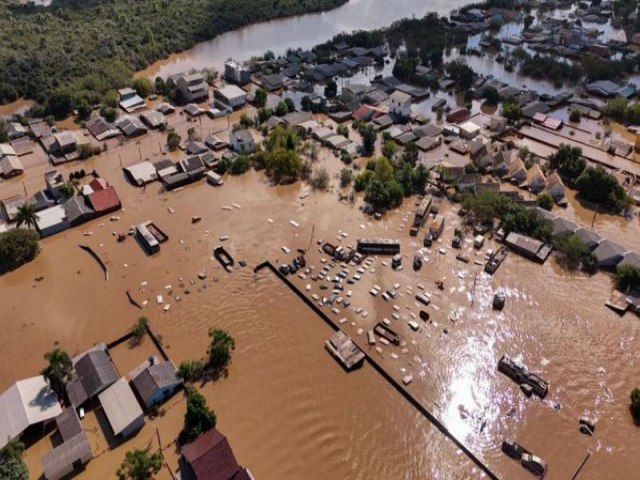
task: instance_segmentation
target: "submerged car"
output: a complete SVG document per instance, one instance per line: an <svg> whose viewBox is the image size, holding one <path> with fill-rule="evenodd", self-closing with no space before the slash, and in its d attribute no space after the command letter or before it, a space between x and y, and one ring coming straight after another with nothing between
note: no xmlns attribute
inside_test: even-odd
<svg viewBox="0 0 640 480"><path fill-rule="evenodd" d="M522 465L533 473L539 476L544 476L547 470L547 465L543 460L536 456L532 454L523 454L521 460Z"/></svg>

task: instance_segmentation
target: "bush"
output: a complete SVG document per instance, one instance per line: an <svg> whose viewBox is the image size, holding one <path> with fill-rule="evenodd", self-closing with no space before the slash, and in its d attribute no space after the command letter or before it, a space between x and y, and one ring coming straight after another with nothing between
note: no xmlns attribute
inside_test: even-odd
<svg viewBox="0 0 640 480"><path fill-rule="evenodd" d="M340 184L341 188L345 188L347 187L352 183L353 179L353 174L350 168L343 168L340 173Z"/></svg>
<svg viewBox="0 0 640 480"><path fill-rule="evenodd" d="M553 244L558 253L559 259L559 263L570 270L574 270L582 266L587 270L591 270L593 266L596 262L591 251L577 235L573 233L568 233L555 236L553 239Z"/></svg>
<svg viewBox="0 0 640 480"><path fill-rule="evenodd" d="M0 479L7 480L29 480L29 472L23 460L23 455L25 448L24 444L17 439L16 439L9 442L0 452Z"/></svg>
<svg viewBox="0 0 640 480"><path fill-rule="evenodd" d="M180 135L173 129L172 129L168 132L167 137L167 145L170 151L175 151L178 147L180 145L181 139Z"/></svg>
<svg viewBox="0 0 640 480"><path fill-rule="evenodd" d="M152 454L149 453L149 448L145 449L136 449L126 452L125 458L116 473L118 480L146 480L154 478L162 467L162 456L160 452L156 452Z"/></svg>
<svg viewBox="0 0 640 480"><path fill-rule="evenodd" d="M313 174L310 182L313 189L320 190L325 190L328 188L330 179L329 178L329 174L325 168L318 168Z"/></svg>
<svg viewBox="0 0 640 480"><path fill-rule="evenodd" d="M580 110L575 109L571 111L569 117L569 121L573 123L579 123L581 120L581 114Z"/></svg>
<svg viewBox="0 0 640 480"><path fill-rule="evenodd" d="M39 254L38 234L33 231L17 228L0 234L0 274L13 270L28 262L32 261Z"/></svg>
<svg viewBox="0 0 640 480"><path fill-rule="evenodd" d="M178 368L178 375L183 381L188 382L192 382L199 381L203 376L206 368L205 363L201 360L189 360L181 362Z"/></svg>
<svg viewBox="0 0 640 480"><path fill-rule="evenodd" d="M147 318L143 316L140 316L132 328L131 332L132 334L131 340L131 344L134 346L140 345L142 342L149 329L149 322Z"/></svg>

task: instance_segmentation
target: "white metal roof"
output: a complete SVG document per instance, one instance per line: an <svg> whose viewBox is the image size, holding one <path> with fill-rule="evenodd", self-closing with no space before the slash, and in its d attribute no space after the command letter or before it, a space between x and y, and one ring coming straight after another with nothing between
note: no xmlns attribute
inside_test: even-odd
<svg viewBox="0 0 640 480"><path fill-rule="evenodd" d="M18 381L8 389L0 395L0 449L4 447L9 441L17 437L29 426L54 418L62 412L57 396L49 387L42 375Z"/></svg>
<svg viewBox="0 0 640 480"><path fill-rule="evenodd" d="M115 435L122 433L125 429L139 418L143 416L143 412L131 388L126 380L122 377L99 395L99 399L109 422Z"/></svg>

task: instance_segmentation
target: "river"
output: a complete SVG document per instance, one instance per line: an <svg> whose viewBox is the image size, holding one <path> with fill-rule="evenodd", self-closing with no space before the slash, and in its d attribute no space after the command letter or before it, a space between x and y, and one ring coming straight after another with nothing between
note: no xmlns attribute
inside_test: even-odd
<svg viewBox="0 0 640 480"><path fill-rule="evenodd" d="M139 76L153 77L160 76L165 78L169 75L195 69L213 67L220 70L227 58L235 58L241 60L260 55L270 49L276 54L282 54L289 48L299 48L308 49L330 39L338 33L374 29L387 26L399 19L415 16L420 18L429 12L435 12L442 16L447 16L451 10L459 8L470 2L463 0L352 0L337 9L321 13L303 15L254 24L219 36L209 41L200 43L191 49L155 63L138 73Z"/></svg>

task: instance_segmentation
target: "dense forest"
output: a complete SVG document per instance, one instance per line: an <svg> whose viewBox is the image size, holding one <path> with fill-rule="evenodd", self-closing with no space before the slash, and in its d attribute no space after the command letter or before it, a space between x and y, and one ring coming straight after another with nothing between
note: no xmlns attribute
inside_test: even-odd
<svg viewBox="0 0 640 480"><path fill-rule="evenodd" d="M22 6L11 0L0 0L0 104L11 102L21 96L32 98L49 110L52 102L68 101L70 94L74 104L85 100L90 104L98 104L106 93L130 82L132 73L172 53L188 49L198 42L210 39L222 33L257 21L333 8L346 3L346 0L55 0L51 6L45 9L27 5Z"/></svg>

